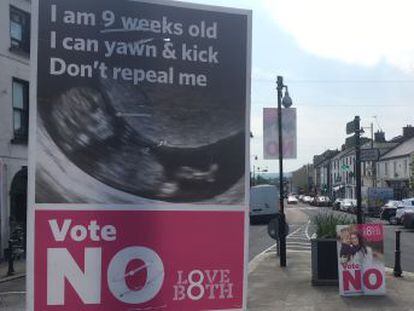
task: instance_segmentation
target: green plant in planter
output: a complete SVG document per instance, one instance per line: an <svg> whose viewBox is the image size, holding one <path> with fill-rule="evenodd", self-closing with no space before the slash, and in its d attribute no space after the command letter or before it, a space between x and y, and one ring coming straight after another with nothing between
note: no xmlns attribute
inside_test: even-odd
<svg viewBox="0 0 414 311"><path fill-rule="evenodd" d="M326 212L322 212L312 217L311 221L315 228L316 232L316 237L320 239L325 239L336 238L336 225L350 225L356 223L356 219L347 215L340 215Z"/></svg>

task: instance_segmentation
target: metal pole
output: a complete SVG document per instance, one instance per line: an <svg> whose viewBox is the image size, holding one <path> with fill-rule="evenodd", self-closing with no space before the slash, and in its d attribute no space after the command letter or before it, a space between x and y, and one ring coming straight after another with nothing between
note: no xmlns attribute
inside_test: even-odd
<svg viewBox="0 0 414 311"><path fill-rule="evenodd" d="M395 277L401 277L402 275L401 260L400 241L400 236L401 232L400 230L397 230L395 231L396 235L396 240L395 257L395 261L393 273Z"/></svg>
<svg viewBox="0 0 414 311"><path fill-rule="evenodd" d="M255 171L255 165L253 165L253 179L252 177L253 183L252 181L253 185L256 185L255 174L256 176Z"/></svg>
<svg viewBox="0 0 414 311"><path fill-rule="evenodd" d="M374 147L374 140L373 127L373 123L370 124L371 138L371 149L375 148Z"/></svg>
<svg viewBox="0 0 414 311"><path fill-rule="evenodd" d="M14 275L15 272L14 267L14 257L13 244L11 240L11 238L8 242L8 269L7 276L11 276Z"/></svg>
<svg viewBox="0 0 414 311"><path fill-rule="evenodd" d="M355 119L356 124L357 124L355 132L356 154L355 174L356 178L356 187L357 209L357 223L362 225L363 221L362 217L361 200L362 202L361 195L361 160L360 156L361 152L360 145L360 134L361 130L360 125L360 120L359 116L356 116Z"/></svg>
<svg viewBox="0 0 414 311"><path fill-rule="evenodd" d="M279 244L280 248L280 266L285 268L286 264L286 247L285 224L284 202L283 171L283 152L282 129L282 107L281 103L282 99L283 77L279 76L277 78L277 86L278 108L278 130L279 152L279 184L280 216L281 214L279 230L280 234L279 236L280 240Z"/></svg>

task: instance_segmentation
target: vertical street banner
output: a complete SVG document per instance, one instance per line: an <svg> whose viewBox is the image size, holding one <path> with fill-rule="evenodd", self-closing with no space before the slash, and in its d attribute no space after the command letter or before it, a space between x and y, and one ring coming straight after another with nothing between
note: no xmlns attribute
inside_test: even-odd
<svg viewBox="0 0 414 311"><path fill-rule="evenodd" d="M380 224L363 224L361 225L337 226L337 241L338 263L339 287L340 295L345 296L370 295L385 295L386 291L385 280L384 249L384 244L383 226Z"/></svg>
<svg viewBox="0 0 414 311"><path fill-rule="evenodd" d="M263 108L263 149L264 159L268 159L270 160L279 158L279 147L278 112L278 108ZM295 159L297 156L297 136L296 127L297 123L296 118L296 108L282 108L282 138L283 142L282 149L284 159Z"/></svg>
<svg viewBox="0 0 414 311"><path fill-rule="evenodd" d="M251 11L191 4L173 1L111 0L36 0L34 4L33 31L33 80L30 128L28 246L28 310L50 311L55 310L241 310L246 308L247 252L248 235L249 132L251 44Z"/></svg>

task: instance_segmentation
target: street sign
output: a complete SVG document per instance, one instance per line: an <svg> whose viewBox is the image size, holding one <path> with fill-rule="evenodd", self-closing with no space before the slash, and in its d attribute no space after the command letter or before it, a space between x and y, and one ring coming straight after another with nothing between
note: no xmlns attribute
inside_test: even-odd
<svg viewBox="0 0 414 311"><path fill-rule="evenodd" d="M341 168L343 171L349 171L350 167L349 165L343 164L342 163Z"/></svg>
<svg viewBox="0 0 414 311"><path fill-rule="evenodd" d="M361 161L378 161L379 157L379 150L378 148L374 148L372 149L361 149Z"/></svg>
<svg viewBox="0 0 414 311"><path fill-rule="evenodd" d="M347 123L346 128L346 134L352 134L359 130L360 126L360 121L359 117L354 117L356 118L352 121Z"/></svg>
<svg viewBox="0 0 414 311"><path fill-rule="evenodd" d="M356 135L352 135L354 136L347 137L345 141L345 145L348 147L355 147L356 145L357 140Z"/></svg>
<svg viewBox="0 0 414 311"><path fill-rule="evenodd" d="M280 218L280 214L277 214L276 217L269 221L267 229L269 235L272 239L277 240L279 239L279 230ZM288 235L289 233L289 226L287 222L285 224L285 235Z"/></svg>

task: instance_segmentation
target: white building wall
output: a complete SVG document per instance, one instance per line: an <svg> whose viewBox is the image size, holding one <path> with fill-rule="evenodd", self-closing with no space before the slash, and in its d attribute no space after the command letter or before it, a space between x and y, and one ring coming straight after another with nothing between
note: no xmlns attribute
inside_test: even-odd
<svg viewBox="0 0 414 311"><path fill-rule="evenodd" d="M411 175L410 168L410 156L403 156L405 157L394 158L396 159L383 160L378 162L377 169L378 170L377 175L378 181L382 186L386 186L385 180L390 180L409 179Z"/></svg>

